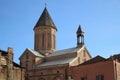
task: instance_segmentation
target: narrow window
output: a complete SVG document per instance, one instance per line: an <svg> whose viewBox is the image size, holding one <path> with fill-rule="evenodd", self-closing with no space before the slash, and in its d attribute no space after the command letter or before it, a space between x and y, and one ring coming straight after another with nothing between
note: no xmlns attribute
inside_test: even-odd
<svg viewBox="0 0 120 80"><path fill-rule="evenodd" d="M87 80L87 77L81 77L81 80Z"/></svg>
<svg viewBox="0 0 120 80"><path fill-rule="evenodd" d="M102 75L97 75L96 78L96 80L104 80L104 76Z"/></svg>
<svg viewBox="0 0 120 80"><path fill-rule="evenodd" d="M37 33L35 33L35 49L39 48L37 46Z"/></svg>
<svg viewBox="0 0 120 80"><path fill-rule="evenodd" d="M51 48L51 37L49 33L48 34L48 48Z"/></svg>
<svg viewBox="0 0 120 80"><path fill-rule="evenodd" d="M53 47L55 50L55 44L56 46L55 41L55 35L53 35Z"/></svg>
<svg viewBox="0 0 120 80"><path fill-rule="evenodd" d="M45 46L44 44L45 38L44 40L45 36L43 32L42 37L42 45L43 47L42 46L43 50Z"/></svg>

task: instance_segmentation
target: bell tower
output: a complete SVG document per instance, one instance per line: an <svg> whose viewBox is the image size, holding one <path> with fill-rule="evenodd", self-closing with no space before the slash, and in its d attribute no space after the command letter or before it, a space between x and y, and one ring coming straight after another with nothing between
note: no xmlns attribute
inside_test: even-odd
<svg viewBox="0 0 120 80"><path fill-rule="evenodd" d="M80 46L84 45L84 33L80 25L79 26L77 32L76 31L77 37L77 47L82 47Z"/></svg>
<svg viewBox="0 0 120 80"><path fill-rule="evenodd" d="M52 52L56 50L56 35L57 29L50 15L49 14L49 13L46 7L45 8L39 19L34 28L34 50L35 50L42 54L46 56L50 54Z"/></svg>

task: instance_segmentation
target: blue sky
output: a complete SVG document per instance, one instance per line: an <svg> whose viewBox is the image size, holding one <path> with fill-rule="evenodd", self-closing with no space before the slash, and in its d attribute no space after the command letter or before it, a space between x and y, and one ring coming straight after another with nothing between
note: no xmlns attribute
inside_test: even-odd
<svg viewBox="0 0 120 80"><path fill-rule="evenodd" d="M15 48L14 49L14 61L18 63L19 61L18 59L27 47L28 48L34 49L34 33L33 29L45 6L45 3L47 3L47 8L58 30L57 35L57 50L59 50L74 47L76 46L76 32L79 25L79 23L82 27L85 33L85 44L92 57L97 56L95 55L100 55L107 58L108 57L114 54L116 54L120 53L120 0L0 0L0 37L1 35L0 42L0 49L5 50L9 47Z"/></svg>

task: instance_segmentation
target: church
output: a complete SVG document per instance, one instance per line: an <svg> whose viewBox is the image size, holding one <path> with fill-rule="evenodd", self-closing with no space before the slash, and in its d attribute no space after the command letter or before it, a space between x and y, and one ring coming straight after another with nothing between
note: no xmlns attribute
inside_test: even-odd
<svg viewBox="0 0 120 80"><path fill-rule="evenodd" d="M84 32L81 27L82 26L78 26L78 29L77 29L75 34L77 39L75 47L70 48L61 50L56 50L56 33L58 30L53 21L46 7L45 7L41 15L33 29L34 31L34 49L26 48L25 50L20 57L20 65L25 68L25 80L120 80L120 55L115 55L108 58L107 59L100 56L95 56L97 57L92 58L84 43Z"/></svg>
<svg viewBox="0 0 120 80"><path fill-rule="evenodd" d="M91 56L86 48L84 44L84 33L80 26L78 26L78 30L76 30L77 42L76 40L77 45L74 47L62 50L56 50L56 36L57 28L54 23L46 7L45 8L38 21L35 26L33 30L34 30L34 50L29 48L26 49L20 57L20 64L21 66L26 68L26 71L25 76L26 80L67 80L67 78L71 78L72 77L70 67L79 65L80 64L92 58L91 57Z"/></svg>

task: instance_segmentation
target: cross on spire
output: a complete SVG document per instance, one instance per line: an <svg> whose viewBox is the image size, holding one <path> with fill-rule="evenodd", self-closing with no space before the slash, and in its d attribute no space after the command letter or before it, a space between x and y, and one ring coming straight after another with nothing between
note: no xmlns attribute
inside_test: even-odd
<svg viewBox="0 0 120 80"><path fill-rule="evenodd" d="M47 5L47 3L45 3L45 8Z"/></svg>

